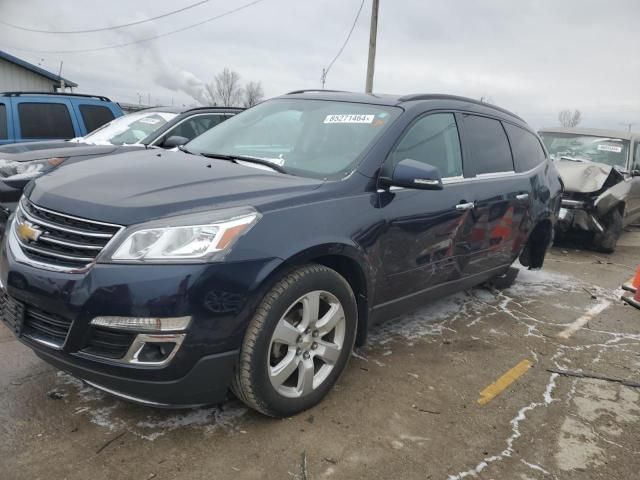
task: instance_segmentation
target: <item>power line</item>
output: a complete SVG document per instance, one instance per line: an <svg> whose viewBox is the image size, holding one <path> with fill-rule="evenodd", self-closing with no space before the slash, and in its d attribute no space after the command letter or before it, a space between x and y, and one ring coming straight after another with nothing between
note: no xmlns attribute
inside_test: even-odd
<svg viewBox="0 0 640 480"><path fill-rule="evenodd" d="M125 47L137 44L151 41L185 31L202 25L227 16L245 9L257 4L266 1L264 0L255 0L236 8L215 16L193 24L174 30L129 42L101 47L88 49L66 50L49 50L51 51L25 49L14 47L9 47L14 50L42 54L64 54L85 53L101 51Z"/></svg>
<svg viewBox="0 0 640 480"><path fill-rule="evenodd" d="M333 65L343 52L350 39L352 35L366 0L362 0L356 16L352 26L343 44L336 55L326 68L324 68L321 79L323 88L328 74Z"/></svg>
<svg viewBox="0 0 640 480"><path fill-rule="evenodd" d="M194 8L210 1L211 0L203 0L176 10L153 17L129 23L109 27L81 30L59 31L43 30L21 26L7 22L3 20L0 20L0 24L16 29L29 32L49 34L80 34L100 32L125 28L146 23L167 17Z"/></svg>

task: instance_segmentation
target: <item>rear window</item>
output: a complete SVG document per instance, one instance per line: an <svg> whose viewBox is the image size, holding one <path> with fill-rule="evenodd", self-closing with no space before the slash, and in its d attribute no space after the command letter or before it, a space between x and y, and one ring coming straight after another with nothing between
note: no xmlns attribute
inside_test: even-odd
<svg viewBox="0 0 640 480"><path fill-rule="evenodd" d="M506 134L500 121L494 119L472 115L464 114L464 138L469 148L472 159L469 166L465 165L465 176L475 176L481 174L485 174L514 171L512 156Z"/></svg>
<svg viewBox="0 0 640 480"><path fill-rule="evenodd" d="M20 127L22 138L29 139L66 139L73 138L75 134L70 114L66 105L57 103L20 103L18 107Z"/></svg>
<svg viewBox="0 0 640 480"><path fill-rule="evenodd" d="M104 106L90 105L80 105L79 108L81 114L88 133L109 122L114 119L114 115L110 109Z"/></svg>
<svg viewBox="0 0 640 480"><path fill-rule="evenodd" d="M4 104L0 104L0 140L4 140L8 139L7 118L6 111L6 107Z"/></svg>
<svg viewBox="0 0 640 480"><path fill-rule="evenodd" d="M538 138L531 133L517 126L505 123L504 126L509 137L513 154L515 167L517 172L524 172L534 168L546 160L546 156Z"/></svg>

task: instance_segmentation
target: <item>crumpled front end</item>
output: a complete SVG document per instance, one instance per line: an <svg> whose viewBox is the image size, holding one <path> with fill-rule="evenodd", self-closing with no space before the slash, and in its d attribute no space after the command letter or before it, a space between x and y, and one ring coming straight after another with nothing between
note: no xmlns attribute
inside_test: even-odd
<svg viewBox="0 0 640 480"><path fill-rule="evenodd" d="M606 227L606 218L615 207L624 201L624 192L620 192L618 186L624 179L621 173L611 166L587 161L577 161L562 160L555 162L565 186L557 228L560 233L576 230L598 233L602 233Z"/></svg>
<svg viewBox="0 0 640 480"><path fill-rule="evenodd" d="M557 230L561 233L566 233L572 230L580 230L588 232L600 232L604 231L604 227L597 217L597 212L594 203L594 199L587 195L581 194L575 194L572 192L565 192L563 195L558 221L556 225Z"/></svg>

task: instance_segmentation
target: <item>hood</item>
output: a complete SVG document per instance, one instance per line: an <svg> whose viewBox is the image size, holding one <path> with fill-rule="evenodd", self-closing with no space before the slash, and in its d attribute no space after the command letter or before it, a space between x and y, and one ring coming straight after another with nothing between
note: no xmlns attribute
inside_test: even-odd
<svg viewBox="0 0 640 480"><path fill-rule="evenodd" d="M106 162L99 158L62 166L56 170L30 183L24 193L37 205L72 215L116 224L129 225L189 211L199 211L235 206L250 205L259 209L269 203L310 192L322 185L322 181L287 175L237 164L227 161L207 158L180 152L145 150L114 155Z"/></svg>
<svg viewBox="0 0 640 480"><path fill-rule="evenodd" d="M564 184L566 192L587 193L592 193L601 190L614 168L605 164L587 161L574 161L561 159L554 162Z"/></svg>
<svg viewBox="0 0 640 480"><path fill-rule="evenodd" d="M11 145L0 148L0 158L9 161L25 162L56 157L66 157L92 155L106 155L112 153L120 147L113 145L91 145L89 144L61 141L55 142L37 142Z"/></svg>

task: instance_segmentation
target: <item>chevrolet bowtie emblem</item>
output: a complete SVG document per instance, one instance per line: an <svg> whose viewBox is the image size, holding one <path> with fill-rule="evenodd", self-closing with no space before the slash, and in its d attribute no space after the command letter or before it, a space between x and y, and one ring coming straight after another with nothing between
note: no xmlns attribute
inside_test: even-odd
<svg viewBox="0 0 640 480"><path fill-rule="evenodd" d="M29 242L29 241L33 242L37 241L42 233L42 231L25 222L22 222L17 227L16 232L19 238L24 242Z"/></svg>

